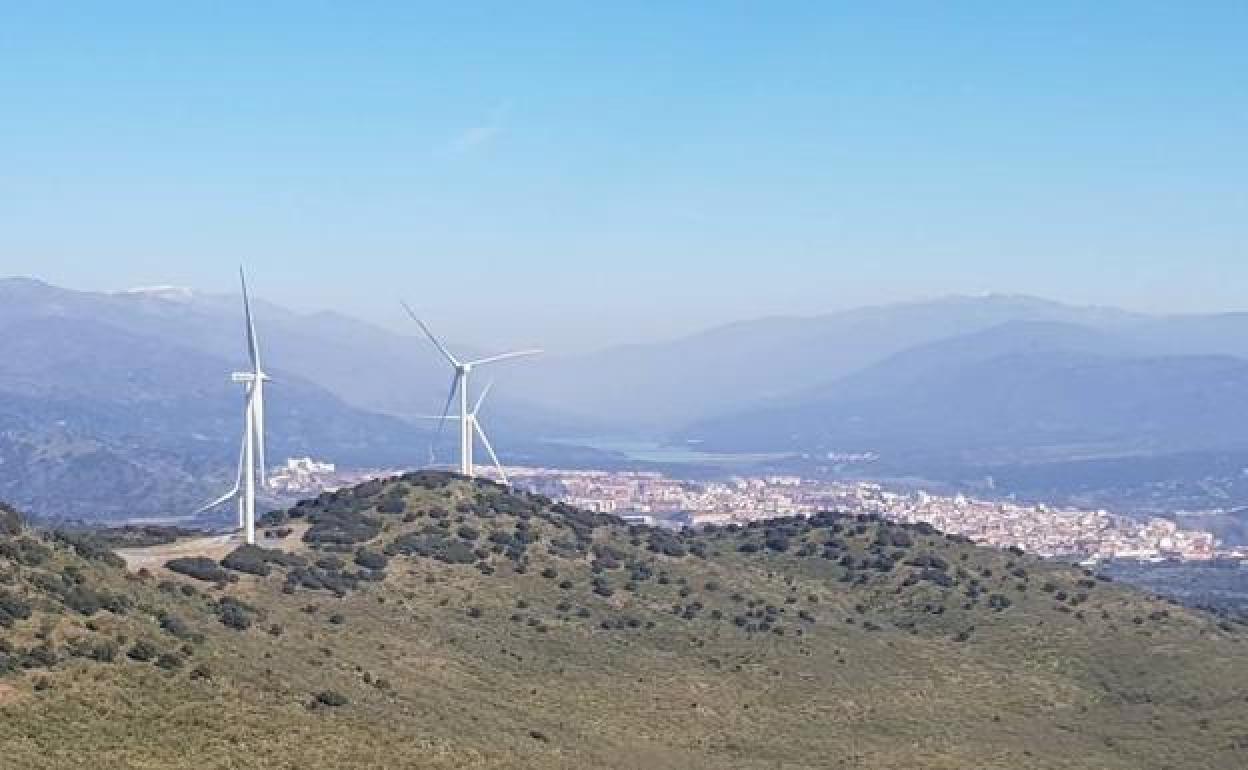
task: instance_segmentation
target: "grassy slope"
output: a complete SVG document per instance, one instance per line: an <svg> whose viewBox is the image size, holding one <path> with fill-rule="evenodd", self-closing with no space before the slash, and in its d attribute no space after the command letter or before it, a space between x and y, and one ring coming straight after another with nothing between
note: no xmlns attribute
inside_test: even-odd
<svg viewBox="0 0 1248 770"><path fill-rule="evenodd" d="M886 523L839 519L840 533L790 522L789 551L739 552L741 542L763 542L762 530L699 536L708 557L658 555L647 550L648 535L599 519L587 535L652 565L654 576L627 591L628 567L602 570L614 593L608 598L591 592L591 556L551 556L551 538L570 538L572 517L545 507L528 521L541 540L527 548L523 575L505 555L490 554L494 574L418 556L393 556L384 582L365 582L338 598L325 591L283 590L284 568L265 578L246 576L224 588L162 573L142 579L59 546L45 565L13 567L9 590L49 604L1 633L19 654L44 636L60 651L70 637L148 639L168 653L184 644L159 628L159 612L173 612L203 637L176 671L124 658L111 665L72 658L0 679L0 751L6 767L534 767L1231 768L1248 764L1243 633L1191 612L1057 566L910 530L911 545L883 551L939 555L953 586L904 580L922 568L899 564L890 571L851 569L867 583L841 582L847 570L835 560L796 554L804 541L841 540L857 561L878 537L901 531ZM456 480L443 489L406 485L408 518L371 510L382 497L330 500L296 510L305 518L367 515L385 522L374 548L438 522L427 514L442 508L452 537L464 522L481 531L514 531L514 515L488 515L488 510L536 503ZM126 614L62 611L30 583L32 574L81 564L87 586L131 597ZM260 610L248 631L231 630L219 623L214 603L223 593L241 598ZM781 634L744 631L733 622L753 601L774 606ZM351 701L341 708L308 708L316 692L338 691ZM971 604L966 594L972 574L986 590ZM994 592L1013 600L1004 611L988 608ZM639 627L605 629L600 624L629 618ZM201 589L190 598L176 589L185 583ZM696 601L704 607L687 620L683 610ZM211 679L190 676L201 665ZM461 501L478 512L456 512Z"/></svg>

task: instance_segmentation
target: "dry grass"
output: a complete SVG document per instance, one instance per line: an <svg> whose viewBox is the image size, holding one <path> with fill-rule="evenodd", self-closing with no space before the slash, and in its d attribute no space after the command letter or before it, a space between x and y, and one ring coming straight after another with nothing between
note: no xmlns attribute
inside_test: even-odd
<svg viewBox="0 0 1248 770"><path fill-rule="evenodd" d="M1010 590L1015 603L1003 612L963 608L959 588L901 584L902 569L868 586L848 587L834 561L737 552L733 539L711 540L709 559L656 557L631 545L625 527L596 529L594 539L654 560L670 581L647 580L628 593L617 570L605 570L617 592L608 599L592 594L588 559L553 558L536 545L523 575L499 558L495 574L414 557L395 557L383 583L367 583L339 599L322 592L283 593L280 573L206 591L237 595L263 609L263 618L243 633L219 624L207 599L179 596L105 567L92 567L92 579L151 609L174 611L207 637L180 672L129 661L109 665L75 662L8 680L20 702L0 703L0 755L11 768L551 767L556 768L1239 768L1248 765L1248 686L1242 633L1221 631L1211 619L1111 585L1098 584L1074 615L1039 587L1048 580L1073 588L1082 575L1007 554L924 537L913 548L940 553L951 564L993 570L992 590ZM101 636L154 639L165 648L175 646L148 611L99 615L92 620ZM785 635L746 633L735 626L735 593L783 608ZM473 498L478 491L458 483L450 490L412 490L408 504L417 511ZM83 631L83 617L38 615L17 630L23 640L52 619L60 639ZM345 708L308 708L322 690L339 691L351 701ZM381 542L429 523L389 517ZM485 533L514 526L512 516L466 519ZM1006 568L1011 561L1027 566L1029 589L1017 592ZM623 614L643 621L638 629L602 630L600 623ZM703 603L704 609L689 621L672 613L673 604ZM210 668L212 680L193 680L187 673L196 664ZM543 543L561 533L542 520ZM540 576L545 565L558 567L559 580ZM794 619L802 608L816 618L814 625ZM938 603L947 609L937 615L920 608ZM48 689L33 691L40 675L49 679ZM974 625L968 642L955 638Z"/></svg>

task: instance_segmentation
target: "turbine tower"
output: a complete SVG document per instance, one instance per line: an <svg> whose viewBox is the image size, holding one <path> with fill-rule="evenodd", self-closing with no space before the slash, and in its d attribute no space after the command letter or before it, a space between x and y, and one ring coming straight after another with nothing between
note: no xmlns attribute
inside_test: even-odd
<svg viewBox="0 0 1248 770"><path fill-rule="evenodd" d="M454 371L453 378L434 441L436 445L457 392L459 396L460 448L460 474L470 478L474 477L473 442L475 419L475 410L470 412L468 407L469 391L469 375L476 367L509 359L540 354L542 350L534 349L509 352L469 361L461 361L451 353L407 303L402 302L404 309L446 359ZM478 425L475 430L493 457L493 451ZM477 405L484 399L484 392ZM434 448L431 444L431 457Z"/></svg>
<svg viewBox="0 0 1248 770"><path fill-rule="evenodd" d="M250 371L232 373L231 380L244 386L244 423L237 475L233 489L197 511L201 513L232 499L237 501L239 529L244 531L247 544L255 544L255 506L257 477L262 487L266 482L266 466L264 400L264 383L270 379L261 368L258 340L251 310L245 274L240 266L240 279L242 290Z"/></svg>

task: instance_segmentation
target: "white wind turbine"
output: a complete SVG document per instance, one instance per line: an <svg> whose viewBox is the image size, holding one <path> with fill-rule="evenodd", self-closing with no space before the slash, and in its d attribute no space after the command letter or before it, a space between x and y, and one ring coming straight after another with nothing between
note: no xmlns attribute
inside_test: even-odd
<svg viewBox="0 0 1248 770"><path fill-rule="evenodd" d="M231 381L245 385L244 427L235 486L229 492L195 512L201 513L232 499L237 499L239 529L244 530L247 544L255 543L255 506L257 474L261 485L265 484L266 467L265 448L264 383L270 379L261 368L258 340L251 311L245 274L240 266L240 273L246 326L247 344L251 370L232 374Z"/></svg>
<svg viewBox="0 0 1248 770"><path fill-rule="evenodd" d="M475 433L486 450L503 484L509 486L509 481L504 469L482 426L478 416L483 404L494 383L489 383L482 391L478 397L472 409L468 413L467 419L471 426L469 434ZM458 420L463 419L458 415L451 416L444 414L439 416L421 415L419 419L435 420L442 421L449 419ZM431 458L433 447L431 444Z"/></svg>
<svg viewBox="0 0 1248 770"><path fill-rule="evenodd" d="M535 349L509 352L470 361L461 361L451 353L407 304L403 301L402 306L454 369L454 375L444 408L439 420L438 430L434 440L435 445L440 436L457 391L459 395L460 449L460 474L470 478L475 475L473 456L474 432L479 436L497 466L501 470L494 452L476 419L476 409L470 411L468 407L469 375L475 367L509 359L540 354L541 350ZM475 408L479 408L489 388L487 388L478 400Z"/></svg>

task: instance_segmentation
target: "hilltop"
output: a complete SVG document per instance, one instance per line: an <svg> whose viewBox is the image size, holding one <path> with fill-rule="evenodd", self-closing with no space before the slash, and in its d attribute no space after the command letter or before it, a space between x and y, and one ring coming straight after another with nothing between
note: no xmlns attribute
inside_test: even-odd
<svg viewBox="0 0 1248 770"><path fill-rule="evenodd" d="M0 742L10 767L494 767L1233 768L1248 760L1245 628L1212 615L1188 610L1087 573L1015 552L983 548L926 527L832 514L684 534L633 526L492 484L444 474L417 473L328 494L266 517L263 546L236 548L218 560L187 555L132 572L117 554L82 536L31 531L11 510L0 516Z"/></svg>

